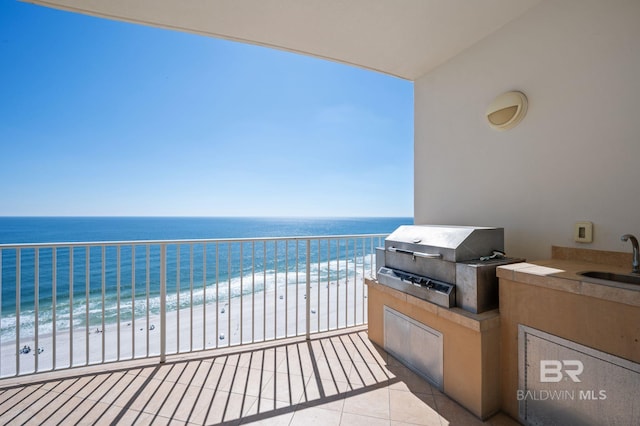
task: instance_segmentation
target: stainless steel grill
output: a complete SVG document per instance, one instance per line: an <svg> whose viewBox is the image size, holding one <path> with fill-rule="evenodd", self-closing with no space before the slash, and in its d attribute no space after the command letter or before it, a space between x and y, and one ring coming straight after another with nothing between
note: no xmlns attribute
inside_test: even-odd
<svg viewBox="0 0 640 426"><path fill-rule="evenodd" d="M400 227L385 239L385 247L377 249L378 280L380 283L447 308L457 306L474 313L478 313L496 308L498 303L497 279L495 273L497 266L524 260L504 257L504 228L482 227L422 225L409 225Z"/></svg>

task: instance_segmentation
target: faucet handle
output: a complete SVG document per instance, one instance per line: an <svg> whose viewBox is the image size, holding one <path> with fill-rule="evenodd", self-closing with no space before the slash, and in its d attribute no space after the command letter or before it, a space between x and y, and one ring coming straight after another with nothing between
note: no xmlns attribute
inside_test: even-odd
<svg viewBox="0 0 640 426"><path fill-rule="evenodd" d="M633 248L632 269L632 273L636 274L640 274L640 249L637 238L630 234L624 234L621 238L622 241L626 241L630 240Z"/></svg>

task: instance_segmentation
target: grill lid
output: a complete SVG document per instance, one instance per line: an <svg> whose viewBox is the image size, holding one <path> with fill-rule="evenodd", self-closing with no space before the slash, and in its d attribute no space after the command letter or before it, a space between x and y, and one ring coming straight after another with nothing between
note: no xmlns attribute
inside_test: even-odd
<svg viewBox="0 0 640 426"><path fill-rule="evenodd" d="M385 250L390 251L401 251L413 252L422 257L433 257L452 262L466 261L490 255L495 250L504 251L504 229L491 227L453 226L425 225L402 225L385 239Z"/></svg>

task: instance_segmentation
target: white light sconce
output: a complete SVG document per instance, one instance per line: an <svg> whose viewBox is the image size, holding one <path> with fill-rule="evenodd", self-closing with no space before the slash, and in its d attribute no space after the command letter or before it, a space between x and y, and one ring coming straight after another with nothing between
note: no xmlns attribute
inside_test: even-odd
<svg viewBox="0 0 640 426"><path fill-rule="evenodd" d="M486 117L490 127L497 130L507 130L516 126L524 117L527 111L527 99L523 92L516 91L512 91L501 94L488 106L486 113Z"/></svg>

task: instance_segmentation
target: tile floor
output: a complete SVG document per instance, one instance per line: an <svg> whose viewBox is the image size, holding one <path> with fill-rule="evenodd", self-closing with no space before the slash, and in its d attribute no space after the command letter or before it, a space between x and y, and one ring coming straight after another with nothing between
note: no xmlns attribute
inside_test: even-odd
<svg viewBox="0 0 640 426"><path fill-rule="evenodd" d="M502 413L483 423L368 340L365 329L340 334L329 335L311 340L280 341L272 344L237 349L233 352L200 353L196 356L168 358L165 364L152 364L150 360L131 362L123 368L123 363L17 379L0 381L0 424L145 424L197 425L208 424L331 425L518 425Z"/></svg>

